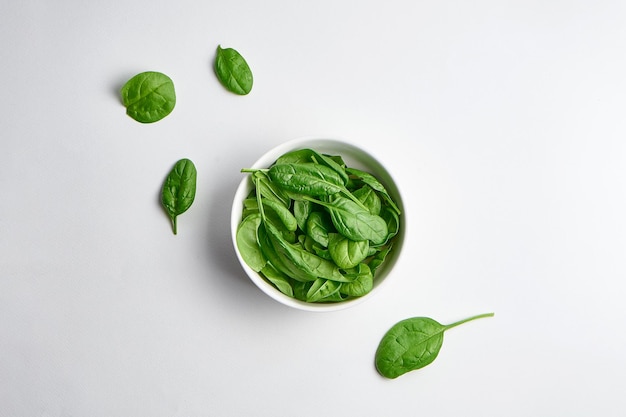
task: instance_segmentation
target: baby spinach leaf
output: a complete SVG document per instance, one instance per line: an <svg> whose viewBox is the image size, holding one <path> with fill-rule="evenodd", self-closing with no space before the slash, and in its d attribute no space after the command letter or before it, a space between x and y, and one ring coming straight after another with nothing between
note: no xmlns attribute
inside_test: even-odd
<svg viewBox="0 0 626 417"><path fill-rule="evenodd" d="M356 241L349 239L338 233L330 233L328 236L328 250L332 259L339 268L346 269L354 268L358 265L367 257L369 250L369 241L367 240Z"/></svg>
<svg viewBox="0 0 626 417"><path fill-rule="evenodd" d="M261 216L259 212L248 216L239 224L236 234L236 244L243 259L254 271L259 272L265 267L267 262L258 243L257 231L261 222Z"/></svg>
<svg viewBox="0 0 626 417"><path fill-rule="evenodd" d="M293 279L300 282L314 281L317 277L306 271L301 269L289 259L281 245L274 245L276 241L281 240L287 244L279 233L275 228L268 227L269 222L262 222L258 230L258 238L262 253L268 259L269 263L279 271ZM273 237L267 230L271 228Z"/></svg>
<svg viewBox="0 0 626 417"><path fill-rule="evenodd" d="M341 292L349 296L358 297L362 296L370 292L373 287L373 274L368 265L361 263L357 267L347 270L344 274L354 278L351 282L343 283L341 288Z"/></svg>
<svg viewBox="0 0 626 417"><path fill-rule="evenodd" d="M259 170L253 173L252 177L253 181L261 196L268 199L273 200L289 208L290 202L290 197L282 189L271 182L267 176L267 173Z"/></svg>
<svg viewBox="0 0 626 417"><path fill-rule="evenodd" d="M298 281L294 281L292 286L294 295L294 298L301 301L307 301L307 293L310 288L311 288L312 284L315 281L306 282Z"/></svg>
<svg viewBox="0 0 626 417"><path fill-rule="evenodd" d="M243 202L243 212L242 219L245 219L246 216L250 214L259 212L258 205L256 198L248 197Z"/></svg>
<svg viewBox="0 0 626 417"><path fill-rule="evenodd" d="M361 180L361 181L380 193L383 198L397 213L397 214L401 214L400 210L396 204L393 200L384 186L376 177L369 173L355 168L349 168L349 167L345 169L347 173Z"/></svg>
<svg viewBox="0 0 626 417"><path fill-rule="evenodd" d="M239 52L231 48L222 48L218 44L214 65L214 69L218 79L225 88L231 92L240 95L246 95L251 91L253 84L253 78L252 73L246 61Z"/></svg>
<svg viewBox="0 0 626 417"><path fill-rule="evenodd" d="M333 230L332 223L327 213L316 211L311 213L307 220L305 232L311 239L324 247L327 247L329 242L328 237L329 231Z"/></svg>
<svg viewBox="0 0 626 417"><path fill-rule="evenodd" d="M313 163L325 165L327 167L332 169L342 178L344 185L348 182L349 177L344 168L345 167L339 164L333 157L318 152L312 149L305 148L288 152L280 156L275 163L276 165L287 164Z"/></svg>
<svg viewBox="0 0 626 417"><path fill-rule="evenodd" d="M290 280L287 276L276 269L270 264L268 262L263 268L260 272L265 278L273 284L279 291L288 296L293 297L294 295Z"/></svg>
<svg viewBox="0 0 626 417"><path fill-rule="evenodd" d="M300 230L305 231L308 218L311 213L312 209L312 205L309 201L303 200L293 200L293 210L298 226Z"/></svg>
<svg viewBox="0 0 626 417"><path fill-rule="evenodd" d="M369 260L368 265L374 274L378 268L383 264L388 254L390 253L393 246L392 244L388 244L379 251L373 255L371 259Z"/></svg>
<svg viewBox="0 0 626 417"><path fill-rule="evenodd" d="M162 119L171 113L175 106L176 100L174 85L171 79L166 75L159 72L147 71L136 75L126 82L121 91L122 101L128 116L141 123L152 123Z"/></svg>
<svg viewBox="0 0 626 417"><path fill-rule="evenodd" d="M310 276L327 279L340 282L349 280L341 274L338 267L331 262L305 250L299 245L294 245L284 240L271 223L266 222L265 225L274 248L279 253L284 254L285 258L292 263L296 267Z"/></svg>
<svg viewBox="0 0 626 417"><path fill-rule="evenodd" d="M195 166L191 160L185 158L178 160L166 178L161 191L161 202L171 220L174 235L177 234L177 217L189 209L195 198L197 172Z"/></svg>
<svg viewBox="0 0 626 417"><path fill-rule="evenodd" d="M308 290L306 294L306 302L320 302L338 292L342 284L338 282L320 278L316 279Z"/></svg>
<svg viewBox="0 0 626 417"><path fill-rule="evenodd" d="M353 190L353 195L358 198L369 211L372 215L379 215L381 210L381 200L376 191L366 185L354 191Z"/></svg>
<svg viewBox="0 0 626 417"><path fill-rule="evenodd" d="M314 150L311 150L312 154L312 158L316 163L324 165L334 170L342 179L344 185L348 183L349 179L349 176L345 170L345 168L334 160L334 159L329 156L320 153Z"/></svg>
<svg viewBox="0 0 626 417"><path fill-rule="evenodd" d="M387 237L388 231L386 222L382 217L370 214L368 210L349 199L338 195L332 200L328 202L324 202L319 200L311 200L329 209L332 221L337 231L346 237L356 241L365 240L369 240L374 244L381 244Z"/></svg>
<svg viewBox="0 0 626 417"><path fill-rule="evenodd" d="M335 194L345 190L343 181L339 175L333 170L325 166L313 163L300 163L296 164L290 163L288 164L275 164L268 170L268 175L272 181L282 188L290 192L316 197Z"/></svg>
<svg viewBox="0 0 626 417"><path fill-rule="evenodd" d="M428 317L416 317L400 321L390 328L383 337L377 349L375 356L375 365L380 374L388 378L395 378L408 372L427 366L436 359L443 343L443 335L446 330L475 319L494 316L494 313L488 313L467 318L448 325L443 325Z"/></svg>
<svg viewBox="0 0 626 417"><path fill-rule="evenodd" d="M299 149L287 152L276 159L275 163L276 165L284 164L288 164L309 163L313 162L313 150L306 148L304 149Z"/></svg>
<svg viewBox="0 0 626 417"><path fill-rule="evenodd" d="M399 222L399 217L396 211L389 206L385 206L381 211L380 215L385 221L387 225L388 232L386 240L381 244L385 244L388 242L398 233L400 225Z"/></svg>
<svg viewBox="0 0 626 417"><path fill-rule="evenodd" d="M292 232L296 231L298 226L297 221L295 217L288 208L274 201L263 198L262 200L262 204L274 212L278 218L288 231Z"/></svg>

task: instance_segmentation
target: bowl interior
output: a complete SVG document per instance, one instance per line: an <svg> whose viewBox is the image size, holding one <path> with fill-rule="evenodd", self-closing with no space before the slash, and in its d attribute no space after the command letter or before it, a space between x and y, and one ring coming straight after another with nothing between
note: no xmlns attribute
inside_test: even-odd
<svg viewBox="0 0 626 417"><path fill-rule="evenodd" d="M237 248L236 239L237 228L242 220L243 201L253 188L249 175L245 174L235 193L231 215L231 230L232 240L238 259L244 270L253 282L264 292L272 298L288 306L303 310L314 311L335 311L356 305L370 298L379 291L400 255L403 243L406 217L400 193L390 174L379 161L366 151L353 144L342 140L328 139L300 138L290 141L275 147L260 158L251 166L246 168L267 168L274 163L277 158L283 154L290 151L305 148L310 148L322 153L340 155L348 166L366 171L374 175L383 184L402 212L399 231L395 239L394 247L384 263L377 271L374 281L373 289L367 294L361 297L334 303L309 303L284 295L248 266L243 260Z"/></svg>

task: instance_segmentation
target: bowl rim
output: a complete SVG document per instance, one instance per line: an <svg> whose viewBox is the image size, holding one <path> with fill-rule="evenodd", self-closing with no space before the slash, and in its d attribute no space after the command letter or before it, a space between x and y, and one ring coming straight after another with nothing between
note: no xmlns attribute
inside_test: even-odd
<svg viewBox="0 0 626 417"><path fill-rule="evenodd" d="M231 239L238 261L250 279L260 290L273 299L284 305L300 310L322 312L338 311L358 305L370 299L382 289L388 282L388 276L401 255L406 227L406 212L401 194L392 175L383 164L362 146L341 138L334 138L315 136L303 136L282 143L268 150L250 166L245 168L259 169L269 167L278 157L287 152L304 148L312 148L326 153L326 149L351 161L355 160L355 154L359 155L360 161L349 166L357 165L378 173L382 172L384 178L378 178L384 185L403 214L391 259L387 260L380 271L374 282L374 286L370 292L363 296L344 301L332 303L310 303L290 297L282 293L246 264L241 255L237 246L236 237L237 228L242 219L243 201L252 188L250 175L246 174L237 187L233 199L231 210Z"/></svg>

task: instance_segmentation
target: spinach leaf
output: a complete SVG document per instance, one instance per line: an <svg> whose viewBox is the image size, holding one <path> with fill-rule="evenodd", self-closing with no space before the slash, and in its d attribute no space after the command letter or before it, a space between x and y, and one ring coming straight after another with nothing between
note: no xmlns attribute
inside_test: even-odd
<svg viewBox="0 0 626 417"><path fill-rule="evenodd" d="M291 232L295 232L298 226L296 218L289 209L282 205L274 201L263 198L262 203L263 205L271 210L275 213L277 217L287 230Z"/></svg>
<svg viewBox="0 0 626 417"><path fill-rule="evenodd" d="M329 242L329 232L334 229L331 221L327 213L316 211L311 213L307 220L305 232L312 240L324 247L327 247Z"/></svg>
<svg viewBox="0 0 626 417"><path fill-rule="evenodd" d="M388 242L398 233L400 225L399 222L399 217L396 211L389 207L390 206L385 206L381 212L380 215L385 221L387 225L388 232L386 240L381 244L385 244Z"/></svg>
<svg viewBox="0 0 626 417"><path fill-rule="evenodd" d="M374 244L381 244L386 240L388 233L387 225L385 221L382 217L376 215L372 215L367 209L360 206L353 201L347 198L338 195L332 200L328 202L317 200L310 200L329 209L332 221L337 231L346 237L356 241L365 240L369 240Z"/></svg>
<svg viewBox="0 0 626 417"><path fill-rule="evenodd" d="M304 149L299 149L288 152L278 157L274 164L278 165L283 164L309 163L313 162L313 150L306 148Z"/></svg>
<svg viewBox="0 0 626 417"><path fill-rule="evenodd" d="M342 284L337 282L325 279L317 278L313 283L306 293L306 302L319 302L333 295L338 292Z"/></svg>
<svg viewBox="0 0 626 417"><path fill-rule="evenodd" d="M396 204L393 200L384 186L378 179L369 173L355 168L349 168L349 167L345 169L347 173L361 180L361 181L380 193L383 198L394 210L397 214L401 214L400 210Z"/></svg>
<svg viewBox="0 0 626 417"><path fill-rule="evenodd" d="M240 95L246 95L251 91L253 84L253 78L252 73L246 61L239 52L231 48L222 48L218 44L214 65L214 69L218 79L225 88L231 92Z"/></svg>
<svg viewBox="0 0 626 417"><path fill-rule="evenodd" d="M149 71L137 74L127 81L121 90L122 103L126 108L126 114L138 122L145 123L152 123L162 119L171 113L175 106L176 100L174 85L171 79L166 75L159 72Z"/></svg>
<svg viewBox="0 0 626 417"><path fill-rule="evenodd" d="M197 172L195 166L191 160L185 158L178 160L166 178L161 191L161 201L171 221L174 234L177 234L177 216L188 210L194 201L196 192L196 184Z"/></svg>
<svg viewBox="0 0 626 417"><path fill-rule="evenodd" d="M349 176L346 171L344 167L338 163L331 157L320 153L314 150L311 150L312 154L312 158L315 163L322 164L334 170L342 179L344 185L348 183L349 179Z"/></svg>
<svg viewBox="0 0 626 417"><path fill-rule="evenodd" d="M271 265L279 271L297 281L303 282L314 281L317 277L306 271L301 269L288 258L282 246L274 243L280 240L284 244L288 244L276 229L270 226L270 223L263 221L259 227L258 232L259 243L263 254ZM272 237L268 230L271 230Z"/></svg>
<svg viewBox="0 0 626 417"><path fill-rule="evenodd" d="M289 278L284 274L279 271L270 264L268 262L263 268L260 272L265 278L273 284L279 291L288 296L294 297L293 289L290 282Z"/></svg>
<svg viewBox="0 0 626 417"><path fill-rule="evenodd" d="M284 254L289 261L298 268L311 276L327 279L340 282L346 282L350 280L343 276L335 264L327 260L305 250L299 245L294 245L284 240L271 223L266 222L265 225L273 244L274 249L278 252Z"/></svg>
<svg viewBox="0 0 626 417"><path fill-rule="evenodd" d="M379 251L375 253L369 261L368 265L374 274L378 268L383 264L388 254L390 253L393 246L394 245L390 244L384 247Z"/></svg>
<svg viewBox="0 0 626 417"><path fill-rule="evenodd" d="M303 200L293 200L293 210L298 226L300 230L305 231L307 222L312 210L312 205L309 201Z"/></svg>
<svg viewBox="0 0 626 417"><path fill-rule="evenodd" d="M339 175L333 170L325 166L313 163L300 163L296 164L290 163L288 164L276 164L271 167L268 172L268 177L280 187L290 192L316 197L335 194L345 190L343 181Z"/></svg>
<svg viewBox="0 0 626 417"><path fill-rule="evenodd" d="M475 316L447 325L443 325L428 317L416 317L400 321L390 328L383 337L377 349L375 356L375 365L379 373L388 378L395 378L408 372L427 366L436 359L443 343L443 335L446 330L475 319L494 316L494 312Z"/></svg>
<svg viewBox="0 0 626 417"><path fill-rule="evenodd" d="M294 281L292 285L293 290L294 298L299 300L302 301L307 301L307 293L310 288L311 288L312 284L313 281L309 282Z"/></svg>
<svg viewBox="0 0 626 417"><path fill-rule="evenodd" d="M349 296L358 297L362 296L370 292L373 287L373 274L368 265L361 263L356 267L345 271L345 275L352 277L354 277L352 281L347 283L342 283L341 292Z"/></svg>
<svg viewBox="0 0 626 417"><path fill-rule="evenodd" d="M369 241L367 240L356 241L349 239L338 233L330 233L328 236L328 250L332 259L339 268L346 269L354 268L358 265L367 257L369 250Z"/></svg>
<svg viewBox="0 0 626 417"><path fill-rule="evenodd" d="M252 179L256 187L259 191L261 196L265 198L273 200L287 207L289 207L291 201L289 196L279 187L275 184L270 181L267 175L267 173L260 170L256 170L252 175Z"/></svg>
<svg viewBox="0 0 626 417"><path fill-rule="evenodd" d="M267 262L262 252L258 242L257 232L261 222L261 216L258 212L245 217L238 227L236 234L236 240L237 246L242 257L246 264L251 267L254 271L259 272L266 266Z"/></svg>
<svg viewBox="0 0 626 417"><path fill-rule="evenodd" d="M366 185L354 191L353 190L353 195L358 198L369 211L372 215L379 215L381 210L381 200L377 192L370 187Z"/></svg>
<svg viewBox="0 0 626 417"><path fill-rule="evenodd" d="M314 163L323 165L333 170L342 178L344 185L348 183L349 177L343 166L332 157L318 152L312 149L306 148L288 152L280 156L275 163L276 165L287 164Z"/></svg>

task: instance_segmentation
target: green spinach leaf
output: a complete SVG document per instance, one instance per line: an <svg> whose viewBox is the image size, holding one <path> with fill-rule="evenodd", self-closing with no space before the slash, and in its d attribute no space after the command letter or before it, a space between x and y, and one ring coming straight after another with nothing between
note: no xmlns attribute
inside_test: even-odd
<svg viewBox="0 0 626 417"><path fill-rule="evenodd" d="M173 82L168 76L159 72L147 71L136 75L126 82L121 90L122 102L126 109L127 115L139 122L144 123L152 123L162 119L171 113L175 106L176 102L176 96Z"/></svg>
<svg viewBox="0 0 626 417"><path fill-rule="evenodd" d="M377 192L370 187L366 185L354 191L353 190L353 195L358 198L369 211L374 215L379 215L381 210L381 200Z"/></svg>
<svg viewBox="0 0 626 417"><path fill-rule="evenodd" d="M324 212L313 211L308 218L305 231L307 236L322 246L327 247L329 243L329 232L333 230L332 223L328 214Z"/></svg>
<svg viewBox="0 0 626 417"><path fill-rule="evenodd" d="M171 221L174 234L177 234L177 217L189 209L195 198L197 172L195 166L191 160L185 159L178 160L166 178L161 191L161 201Z"/></svg>
<svg viewBox="0 0 626 417"><path fill-rule="evenodd" d="M251 91L253 84L253 76L249 66L246 61L240 53L234 49L230 48L222 48L218 44L214 65L214 69L218 79L225 88L231 92L240 95L247 95Z"/></svg>
<svg viewBox="0 0 626 417"><path fill-rule="evenodd" d="M374 244L381 244L386 240L388 233L387 224L383 218L379 216L370 214L369 210L357 204L353 201L338 194L335 198L328 202L317 200L310 200L329 209L332 221L337 231L349 239L357 241L364 240L369 240Z"/></svg>
<svg viewBox="0 0 626 417"><path fill-rule="evenodd" d="M373 274L368 265L361 263L356 267L345 271L345 275L353 277L352 281L347 283L342 283L341 292L349 296L358 297L362 296L370 292L373 287Z"/></svg>
<svg viewBox="0 0 626 417"><path fill-rule="evenodd" d="M339 291L342 284L338 282L320 278L316 279L306 293L306 302L319 302L325 299L330 297Z"/></svg>
<svg viewBox="0 0 626 417"><path fill-rule="evenodd" d="M258 212L245 217L238 227L236 234L236 240L237 246L242 257L246 264L251 267L254 271L259 272L266 266L267 262L262 252L258 242L257 232L261 222L261 216Z"/></svg>
<svg viewBox="0 0 626 417"><path fill-rule="evenodd" d="M279 271L270 264L268 262L260 272L265 278L269 281L281 292L286 295L290 297L294 297L293 289L290 282L289 278L284 274Z"/></svg>
<svg viewBox="0 0 626 417"><path fill-rule="evenodd" d="M369 251L369 241L367 240L356 241L349 239L338 233L328 233L328 250L332 259L339 268L344 269L348 269L353 268L360 264L367 256Z"/></svg>
<svg viewBox="0 0 626 417"><path fill-rule="evenodd" d="M262 198L262 203L264 208L268 208L274 212L282 224L287 230L291 232L295 232L298 226L296 218L292 212L286 207L272 200Z"/></svg>
<svg viewBox="0 0 626 417"><path fill-rule="evenodd" d="M398 214L402 214L399 208L393 200L388 192L382 183L375 177L371 174L367 172L354 168L349 168L349 167L345 169L347 173L361 180L361 181L380 193L382 197L393 209Z"/></svg>
<svg viewBox="0 0 626 417"><path fill-rule="evenodd" d="M488 313L467 318L448 325L443 325L428 317L416 317L403 320L391 327L383 337L377 349L375 356L375 364L378 371L381 375L392 379L411 371L425 367L434 361L438 355L443 343L443 335L445 331L469 321L481 318L494 316L494 313Z"/></svg>
<svg viewBox="0 0 626 417"><path fill-rule="evenodd" d="M393 247L393 244L389 244L384 246L378 251L373 254L371 259L368 261L368 265L374 274L380 266L384 263L387 256L391 251Z"/></svg>
<svg viewBox="0 0 626 417"><path fill-rule="evenodd" d="M335 194L345 190L344 184L342 178L333 170L325 166L313 163L300 163L296 164L290 163L288 164L276 164L271 167L268 172L269 178L279 186L289 192L316 197Z"/></svg>
<svg viewBox="0 0 626 417"><path fill-rule="evenodd" d="M300 230L305 231L308 219L312 211L312 205L309 201L303 200L293 200L293 211L296 218L297 223Z"/></svg>

